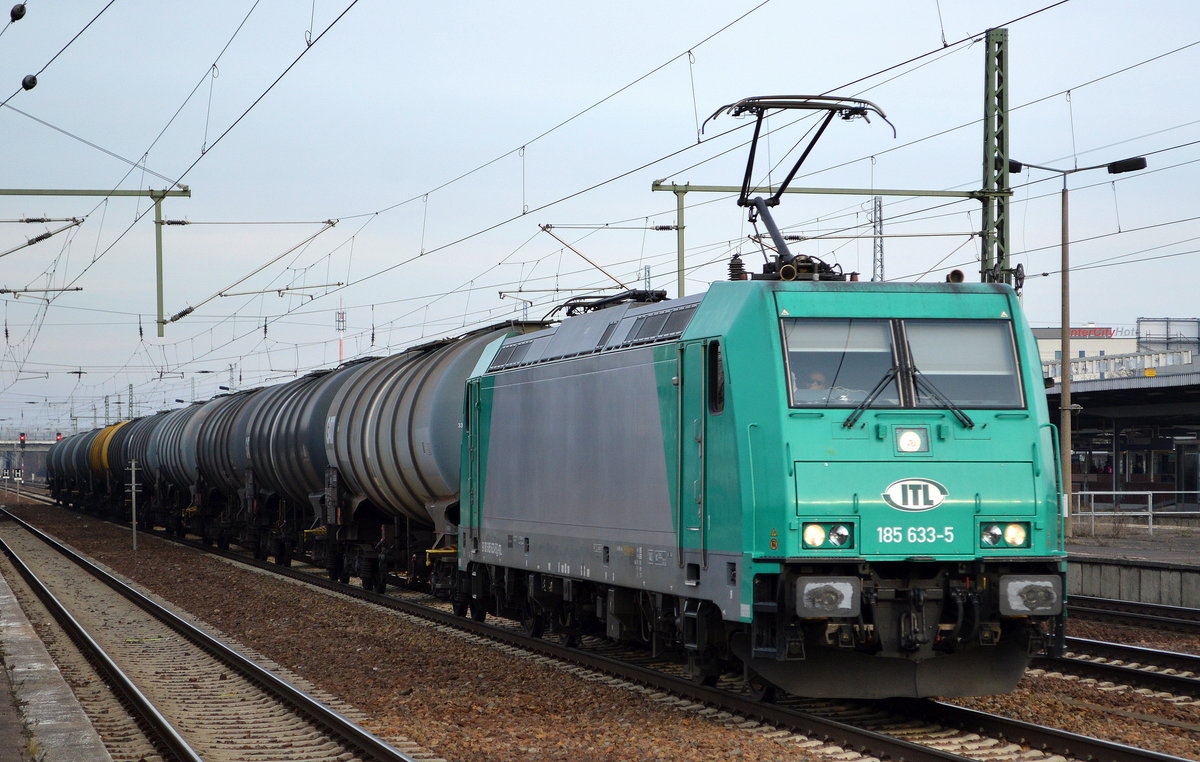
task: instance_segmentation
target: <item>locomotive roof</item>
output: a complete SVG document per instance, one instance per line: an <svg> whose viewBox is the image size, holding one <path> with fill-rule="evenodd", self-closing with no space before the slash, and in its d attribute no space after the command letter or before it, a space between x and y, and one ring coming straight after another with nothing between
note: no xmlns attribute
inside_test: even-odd
<svg viewBox="0 0 1200 762"><path fill-rule="evenodd" d="M697 294L678 299L650 304L626 303L566 319L562 323L534 333L508 338L489 366L487 371L492 372L536 363L666 341L678 338L687 326L697 306L706 294Z"/></svg>
<svg viewBox="0 0 1200 762"><path fill-rule="evenodd" d="M776 291L796 293L837 292L847 296L892 293L1011 295L1011 288L1002 284L978 283L910 283L781 281L715 282L708 292L652 304L622 303L609 308L566 319L561 323L536 332L508 337L487 367L487 373L572 357L670 341L680 338L691 322L699 304L707 299L716 299L719 305L736 310L735 304ZM719 320L728 310L720 309L708 318Z"/></svg>

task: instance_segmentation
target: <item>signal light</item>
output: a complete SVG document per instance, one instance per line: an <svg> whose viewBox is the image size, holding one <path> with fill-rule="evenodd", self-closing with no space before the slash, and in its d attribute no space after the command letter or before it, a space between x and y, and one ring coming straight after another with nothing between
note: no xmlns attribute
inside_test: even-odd
<svg viewBox="0 0 1200 762"><path fill-rule="evenodd" d="M63 439L63 435L60 433L56 433L56 441L60 441Z"/></svg>
<svg viewBox="0 0 1200 762"><path fill-rule="evenodd" d="M19 435L19 443L20 447L26 447L26 433L22 432Z"/></svg>

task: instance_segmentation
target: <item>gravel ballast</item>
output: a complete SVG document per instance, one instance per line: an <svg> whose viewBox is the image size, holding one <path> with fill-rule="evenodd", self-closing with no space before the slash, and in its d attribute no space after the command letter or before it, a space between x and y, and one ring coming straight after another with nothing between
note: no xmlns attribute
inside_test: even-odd
<svg viewBox="0 0 1200 762"><path fill-rule="evenodd" d="M817 759L789 741L779 741L653 702L636 692L605 686L407 620L381 608L325 594L146 536L139 537L139 550L133 554L128 530L56 508L29 505L13 508L15 513L313 683L368 715L367 729L384 737L403 736L450 760L570 759L583 760Z"/></svg>
<svg viewBox="0 0 1200 762"><path fill-rule="evenodd" d="M773 739L657 703L636 692L605 686L407 619L378 607L320 592L143 535L136 556L131 552L129 531L61 509L29 505L15 512L351 705L369 717L367 728L386 737L402 735L451 760L567 759L578 760L822 759L793 741ZM1200 759L1200 702L1033 671L1011 695L954 701L962 705L1192 759ZM1147 633L1140 639L1118 637L1102 626L1072 622L1070 634L1182 651L1196 649L1185 634Z"/></svg>

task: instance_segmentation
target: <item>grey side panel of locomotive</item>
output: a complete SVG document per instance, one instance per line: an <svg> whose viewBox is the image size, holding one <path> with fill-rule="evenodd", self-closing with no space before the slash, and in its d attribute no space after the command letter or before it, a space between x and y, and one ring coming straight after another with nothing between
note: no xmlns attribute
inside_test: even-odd
<svg viewBox="0 0 1200 762"><path fill-rule="evenodd" d="M679 562L672 491L675 466L664 443L675 434L675 393L660 394L659 384L674 376L674 360L656 371L651 347L582 357L566 362L537 365L496 375L488 424L480 551L471 560L679 595L696 595L696 589L686 583ZM736 586L716 591L706 573L703 593L720 604L727 617L735 616L740 603ZM727 562L739 563L740 559L711 552L708 569L725 569Z"/></svg>
<svg viewBox="0 0 1200 762"><path fill-rule="evenodd" d="M673 522L662 423L651 349L591 356L568 362L534 366L496 376L489 433L486 490L484 496L485 527L493 520L561 528L565 534L577 534L577 528L614 532L628 530L653 536L655 543L674 543Z"/></svg>

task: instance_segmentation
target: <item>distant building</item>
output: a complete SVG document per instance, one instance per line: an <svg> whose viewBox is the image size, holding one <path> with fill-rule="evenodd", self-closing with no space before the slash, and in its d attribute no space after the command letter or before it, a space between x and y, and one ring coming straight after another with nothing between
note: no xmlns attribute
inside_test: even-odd
<svg viewBox="0 0 1200 762"><path fill-rule="evenodd" d="M1200 318L1138 318L1136 328L1089 325L1071 328L1072 379L1089 380L1198 371L1193 359L1200 356ZM1038 344L1044 375L1059 380L1061 375L1061 329L1055 328L1033 328Z"/></svg>

